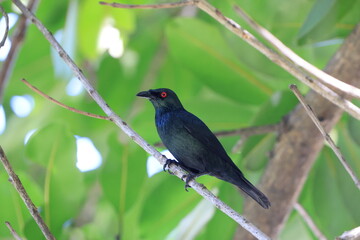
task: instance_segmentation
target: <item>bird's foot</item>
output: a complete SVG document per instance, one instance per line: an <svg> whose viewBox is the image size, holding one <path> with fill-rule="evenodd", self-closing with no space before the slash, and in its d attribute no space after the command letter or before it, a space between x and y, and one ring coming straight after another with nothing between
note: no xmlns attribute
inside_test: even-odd
<svg viewBox="0 0 360 240"><path fill-rule="evenodd" d="M196 175L190 174L186 174L188 175L183 175L181 179L184 181L185 181L185 185L184 188L185 186L185 191L189 192L188 191L188 188L191 188L191 185L190 187L189 182L195 179L196 177Z"/></svg>
<svg viewBox="0 0 360 240"><path fill-rule="evenodd" d="M171 174L173 173L169 170L169 166L172 164L178 165L178 162L174 160L170 159L167 159L166 162L163 167L163 169L166 173L166 168L167 168L169 173Z"/></svg>

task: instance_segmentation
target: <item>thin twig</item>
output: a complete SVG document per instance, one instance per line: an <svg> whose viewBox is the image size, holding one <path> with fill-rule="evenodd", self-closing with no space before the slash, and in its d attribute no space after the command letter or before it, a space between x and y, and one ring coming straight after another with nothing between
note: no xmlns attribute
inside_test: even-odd
<svg viewBox="0 0 360 240"><path fill-rule="evenodd" d="M241 38L267 57L268 58L298 79L302 82L307 85L322 96L330 101L354 117L360 120L360 108L355 105L338 94L306 73L298 66L293 62L290 61L286 58L265 45L257 39L233 20L224 16L220 11L205 0L191 0L183 2L187 5L194 5L201 9L237 36ZM138 8L155 8L159 4L154 4L152 5L135 5ZM180 7L180 5L174 4L165 4L166 8L171 8ZM116 7L123 8L129 8L134 5L121 4ZM342 92L342 89L336 89ZM356 97L360 98L360 94Z"/></svg>
<svg viewBox="0 0 360 240"><path fill-rule="evenodd" d="M6 221L5 223L11 233L15 240L22 240L22 239L13 228L10 223L11 222Z"/></svg>
<svg viewBox="0 0 360 240"><path fill-rule="evenodd" d="M276 49L282 54L288 58L292 61L297 65L301 67L306 71L314 76L328 86L331 86L335 88L340 90L348 95L356 98L360 98L360 89L341 81L334 77L321 70L308 62L299 56L284 44L270 32L266 29L260 25L253 19L242 9L238 6L234 6L235 11L255 30L265 39Z"/></svg>
<svg viewBox="0 0 360 240"><path fill-rule="evenodd" d="M347 162L337 146L335 144L329 134L327 134L325 130L315 115L315 114L310 106L311 105L306 104L304 97L301 94L296 86L297 85L292 84L291 83L290 88L303 106L306 112L317 127L325 139L329 144L331 148L334 152L354 182L357 188L360 190L360 182L359 180Z"/></svg>
<svg viewBox="0 0 360 240"><path fill-rule="evenodd" d="M0 158L5 169L9 176L9 179L17 191L24 202L30 213L39 227L43 234L47 240L55 240L55 238L50 231L48 227L43 220L40 215L37 209L31 199L27 193L20 180L14 171L5 154L1 146L0 147Z"/></svg>
<svg viewBox="0 0 360 240"><path fill-rule="evenodd" d="M232 153L238 153L243 145L249 137L253 136L254 135L260 135L273 132L280 132L283 125L283 122L278 122L280 123L270 125L258 126L248 127L250 128L244 129L239 133L241 136L241 137L235 144L232 149Z"/></svg>
<svg viewBox="0 0 360 240"><path fill-rule="evenodd" d="M5 32L3 38L0 43L0 48L3 47L7 38L9 29L9 19L8 15L5 11L1 5L0 7L0 11L5 19L6 26L5 28Z"/></svg>
<svg viewBox="0 0 360 240"><path fill-rule="evenodd" d="M294 207L295 209L304 220L308 226L314 234L315 235L317 239L322 240L327 240L327 239L317 227L310 216L303 207L303 206L298 203L295 203Z"/></svg>
<svg viewBox="0 0 360 240"><path fill-rule="evenodd" d="M18 0L12 0L15 4L31 22L35 24L63 60L70 67L74 74L81 82L89 94L117 126L121 128L129 137L147 152L152 155L163 165L165 164L167 160L164 156L148 143L139 135L124 121L118 116L114 112L90 83L86 78L82 72L69 56L60 45L53 36L37 18ZM269 237L262 233L259 229L238 213L219 199L205 187L192 179L188 184L197 192L238 223L245 229L259 239L269 239ZM178 166L171 164L170 167L170 171L175 175L181 179L185 172Z"/></svg>
<svg viewBox="0 0 360 240"><path fill-rule="evenodd" d="M192 5L196 5L193 3L196 1L183 1L171 3L151 4L138 5L130 4L113 3L103 2L102 1L98 4L110 6L116 8L136 9L157 9L170 8L174 8Z"/></svg>
<svg viewBox="0 0 360 240"><path fill-rule="evenodd" d="M346 231L340 236L335 239L338 240L354 240L359 239L360 235L360 226L358 227L357 227L351 230L347 231Z"/></svg>
<svg viewBox="0 0 360 240"><path fill-rule="evenodd" d="M54 103L66 109L79 114L94 118L106 120L110 120L110 118L106 116L103 116L94 114L76 109L72 107L66 105L58 101L44 93L24 79L20 80L25 84L31 89L38 94L49 100Z"/></svg>
<svg viewBox="0 0 360 240"><path fill-rule="evenodd" d="M11 40L11 46L8 54L5 60L2 65L0 72L0 103L2 102L3 96L7 83L9 80L13 67L14 64L18 54L17 54L21 46L22 46L23 40L27 31L27 26L28 26L26 17L22 14L20 18L18 21L16 29ZM39 0L29 0L28 5L28 9L33 12L37 7Z"/></svg>
<svg viewBox="0 0 360 240"><path fill-rule="evenodd" d="M234 136L238 135L250 137L248 136L259 135L260 135L272 132L278 132L280 129L281 123L277 123L277 124L266 125L260 126L254 126L243 128L232 130L223 131L215 132L214 134L219 137Z"/></svg>

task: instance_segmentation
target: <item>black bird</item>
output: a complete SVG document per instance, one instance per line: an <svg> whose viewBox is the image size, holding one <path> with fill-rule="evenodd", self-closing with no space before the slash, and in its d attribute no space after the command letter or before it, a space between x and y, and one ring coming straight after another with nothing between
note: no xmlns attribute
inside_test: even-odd
<svg viewBox="0 0 360 240"><path fill-rule="evenodd" d="M172 163L178 164L189 173L186 177L186 183L185 188L189 187L188 182L196 177L207 174L228 182L234 184L256 201L265 209L269 208L271 204L267 197L247 180L239 169L232 161L219 141L216 137L210 130L199 118L185 110L177 96L172 90L165 88L161 88L147 91L139 92L136 96L147 98L151 101L156 111L155 120L158 133L164 145L171 152L178 162L169 159L163 168Z"/></svg>

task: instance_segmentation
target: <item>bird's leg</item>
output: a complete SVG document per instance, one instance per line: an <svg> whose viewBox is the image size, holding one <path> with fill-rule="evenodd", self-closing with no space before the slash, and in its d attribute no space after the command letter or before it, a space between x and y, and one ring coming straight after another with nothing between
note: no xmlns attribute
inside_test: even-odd
<svg viewBox="0 0 360 240"><path fill-rule="evenodd" d="M168 171L171 175L172 174L169 169L169 166L172 164L174 164L178 166L180 164L175 160L171 159L167 159L166 162L163 167L163 169L166 173L166 168L168 168Z"/></svg>
<svg viewBox="0 0 360 240"><path fill-rule="evenodd" d="M183 175L181 179L184 181L185 178L185 189L188 193L188 188L192 188L191 187L189 184L190 181L194 180L197 176L197 175L189 173L190 174L184 175Z"/></svg>

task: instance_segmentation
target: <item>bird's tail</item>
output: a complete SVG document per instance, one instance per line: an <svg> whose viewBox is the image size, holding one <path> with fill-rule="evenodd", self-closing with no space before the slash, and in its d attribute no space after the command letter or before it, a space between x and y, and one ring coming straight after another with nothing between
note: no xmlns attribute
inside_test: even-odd
<svg viewBox="0 0 360 240"><path fill-rule="evenodd" d="M268 198L259 190L251 183L247 180L241 172L241 171L236 168L232 168L233 171L228 171L226 176L216 176L219 178L223 180L231 183L235 185L252 198L264 208L267 209L271 206L271 204Z"/></svg>
<svg viewBox="0 0 360 240"><path fill-rule="evenodd" d="M236 184L234 184L238 187L252 198L264 208L267 209L271 206L271 204L268 198L259 190L253 185L243 176L241 176L241 182L239 182Z"/></svg>

